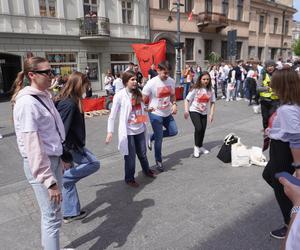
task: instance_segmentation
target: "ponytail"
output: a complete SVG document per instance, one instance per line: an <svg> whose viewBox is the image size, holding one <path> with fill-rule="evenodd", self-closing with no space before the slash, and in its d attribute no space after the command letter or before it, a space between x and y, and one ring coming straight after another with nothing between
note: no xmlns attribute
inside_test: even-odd
<svg viewBox="0 0 300 250"><path fill-rule="evenodd" d="M18 73L17 77L14 82L12 89L12 93L13 93L11 100L12 103L15 104L15 101L16 97L21 89L24 87L24 78L25 74L24 71L22 71Z"/></svg>

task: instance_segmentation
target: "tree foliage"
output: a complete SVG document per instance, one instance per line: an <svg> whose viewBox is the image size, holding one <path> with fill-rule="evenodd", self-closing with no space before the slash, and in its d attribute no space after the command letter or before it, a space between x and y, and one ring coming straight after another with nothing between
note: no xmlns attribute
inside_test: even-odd
<svg viewBox="0 0 300 250"><path fill-rule="evenodd" d="M210 64L215 64L220 62L221 58L221 57L218 53L214 52L211 52L208 57L208 60Z"/></svg>
<svg viewBox="0 0 300 250"><path fill-rule="evenodd" d="M300 56L300 39L299 39L297 40L293 43L293 44L292 48L294 53L295 53L296 56Z"/></svg>

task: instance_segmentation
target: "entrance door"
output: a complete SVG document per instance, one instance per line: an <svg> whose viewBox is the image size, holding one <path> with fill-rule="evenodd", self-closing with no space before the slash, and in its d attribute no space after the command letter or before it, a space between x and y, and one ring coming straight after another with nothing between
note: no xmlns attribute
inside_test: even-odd
<svg viewBox="0 0 300 250"><path fill-rule="evenodd" d="M176 68L175 70L176 65L175 50L174 44L169 40L164 38L166 41L166 59L170 64L172 68L171 73L170 71L170 76L174 78L176 76L174 75Z"/></svg>
<svg viewBox="0 0 300 250"><path fill-rule="evenodd" d="M11 89L14 81L15 80L18 73L22 70L21 65L21 57L19 56L8 54L0 53L0 69L1 67L0 73L0 95L7 95Z"/></svg>

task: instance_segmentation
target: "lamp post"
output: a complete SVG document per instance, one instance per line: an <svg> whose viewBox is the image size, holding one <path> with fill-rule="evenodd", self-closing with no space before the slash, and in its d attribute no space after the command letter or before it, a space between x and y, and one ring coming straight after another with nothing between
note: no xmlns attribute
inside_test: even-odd
<svg viewBox="0 0 300 250"><path fill-rule="evenodd" d="M171 16L171 12L176 8L176 12L177 30L177 41L175 45L175 47L177 51L176 62L177 66L176 71L176 85L178 86L180 85L181 71L181 56L180 51L182 47L181 43L180 42L180 7L185 5L180 3L180 0L178 0L172 4L175 5L170 11L167 21L170 22L174 21L173 20Z"/></svg>

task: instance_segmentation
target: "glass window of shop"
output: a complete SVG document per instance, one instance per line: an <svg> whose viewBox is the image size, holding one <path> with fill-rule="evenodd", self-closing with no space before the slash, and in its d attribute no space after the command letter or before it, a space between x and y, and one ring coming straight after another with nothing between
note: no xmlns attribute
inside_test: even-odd
<svg viewBox="0 0 300 250"><path fill-rule="evenodd" d="M111 54L111 67L113 74L117 73L118 72L122 73L121 72L125 71L128 66L129 62L133 61L132 60L132 54Z"/></svg>
<svg viewBox="0 0 300 250"><path fill-rule="evenodd" d="M186 56L186 60L189 61L193 61L194 59L194 39L186 38L185 41Z"/></svg>
<svg viewBox="0 0 300 250"><path fill-rule="evenodd" d="M46 52L46 57L48 60L50 64L53 71L54 75L59 75L63 76L66 75L70 75L72 72L77 70L77 54L75 53L66 53L52 52L48 52L47 54Z"/></svg>
<svg viewBox="0 0 300 250"><path fill-rule="evenodd" d="M56 0L39 0L40 16L56 17Z"/></svg>
<svg viewBox="0 0 300 250"><path fill-rule="evenodd" d="M88 76L89 80L94 81L98 81L99 79L99 59L98 54L92 53L88 53L87 56L87 65L86 72L85 72Z"/></svg>

